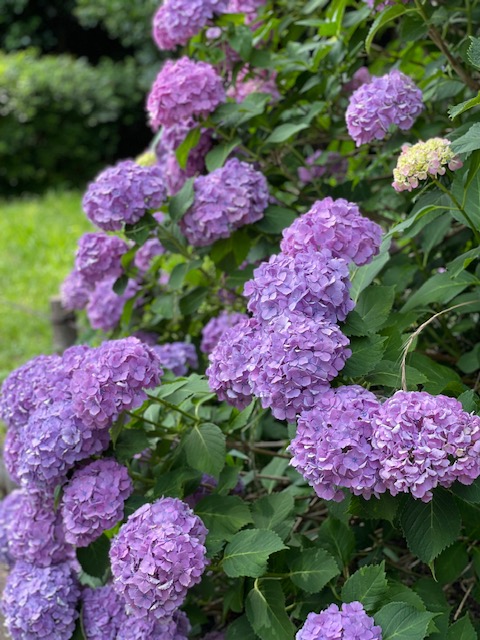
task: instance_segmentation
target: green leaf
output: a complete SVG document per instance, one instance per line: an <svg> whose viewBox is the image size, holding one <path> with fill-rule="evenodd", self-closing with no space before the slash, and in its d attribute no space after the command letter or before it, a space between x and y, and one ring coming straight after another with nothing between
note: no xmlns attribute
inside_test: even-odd
<svg viewBox="0 0 480 640"><path fill-rule="evenodd" d="M245 614L235 620L227 629L226 634L226 640L258 640L258 636L256 634L253 630Z"/></svg>
<svg viewBox="0 0 480 640"><path fill-rule="evenodd" d="M460 272L468 267L472 262L480 257L480 247L476 247L458 256L453 260L447 264L447 268L448 272L453 277L457 276Z"/></svg>
<svg viewBox="0 0 480 640"><path fill-rule="evenodd" d="M294 500L292 494L286 491L279 493L274 493L268 496L264 496L255 502L252 507L252 516L255 527L259 529L268 529L273 530L284 521L293 510L294 506Z"/></svg>
<svg viewBox="0 0 480 640"><path fill-rule="evenodd" d="M465 542L458 541L443 551L437 558L434 564L436 580L442 584L453 583L463 572L469 561L469 557L466 548Z"/></svg>
<svg viewBox="0 0 480 640"><path fill-rule="evenodd" d="M317 544L331 553L336 558L340 568L348 565L352 554L355 548L355 538L351 529L338 519L328 517L323 523L320 528L317 540Z"/></svg>
<svg viewBox="0 0 480 640"><path fill-rule="evenodd" d="M387 9L378 13L370 29L365 41L365 48L368 54L370 54L370 50L374 39L378 31L390 22L407 12L406 7L402 4L395 4Z"/></svg>
<svg viewBox="0 0 480 640"><path fill-rule="evenodd" d="M217 124L222 124L227 127L237 127L247 122L256 116L264 113L267 104L271 99L271 94L253 93L248 96L240 103L228 103L220 105L211 117L212 121Z"/></svg>
<svg viewBox="0 0 480 640"><path fill-rule="evenodd" d="M290 226L297 216L295 212L290 209L274 205L270 205L265 209L263 218L254 226L265 233L272 234L280 234L286 227Z"/></svg>
<svg viewBox="0 0 480 640"><path fill-rule="evenodd" d="M184 484L199 477L198 476L197 472L190 469L186 465L182 468L176 469L160 474L156 480L153 490L153 494L155 498L165 496L183 498L184 494Z"/></svg>
<svg viewBox="0 0 480 640"><path fill-rule="evenodd" d="M304 123L302 124L283 124L275 128L274 130L266 140L266 143L276 144L284 142L296 134L310 126Z"/></svg>
<svg viewBox="0 0 480 640"><path fill-rule="evenodd" d="M279 536L273 531L254 529L250 529L236 534L226 548L224 553L223 564L224 572L230 577L248 576L251 577L260 577L266 570L268 558L271 554L286 548Z"/></svg>
<svg viewBox="0 0 480 640"><path fill-rule="evenodd" d="M480 342L478 342L473 349L468 352L463 354L459 359L457 365L460 370L465 373L474 373L480 369Z"/></svg>
<svg viewBox="0 0 480 640"><path fill-rule="evenodd" d="M451 148L453 152L458 154L463 153L469 153L478 149L480 149L480 123L474 123L469 129L466 133L455 140L451 144Z"/></svg>
<svg viewBox="0 0 480 640"><path fill-rule="evenodd" d="M392 496L388 493L383 493L379 498L371 497L368 501L359 496L352 496L349 510L351 514L362 518L371 519L384 519L393 522L399 506L399 499Z"/></svg>
<svg viewBox="0 0 480 640"><path fill-rule="evenodd" d="M480 504L480 477L474 480L472 484L468 485L463 484L457 481L452 485L451 491L457 496L463 500L470 503L475 504Z"/></svg>
<svg viewBox="0 0 480 640"><path fill-rule="evenodd" d="M190 315L196 312L206 298L208 294L209 290L207 287L200 286L195 288L188 293L180 299L179 304L180 310L183 315Z"/></svg>
<svg viewBox="0 0 480 640"><path fill-rule="evenodd" d="M355 310L369 328L371 333L375 333L384 323L387 319L393 304L395 292L395 286L369 286L360 295Z"/></svg>
<svg viewBox="0 0 480 640"><path fill-rule="evenodd" d="M423 561L429 565L442 551L456 540L460 532L461 526L461 518L453 496L444 490L437 488L434 492L433 499L427 503L408 497L400 513L400 523L410 550Z"/></svg>
<svg viewBox="0 0 480 640"><path fill-rule="evenodd" d="M415 608L407 604L399 602L393 602L385 606L374 615L375 622L382 627L382 640L423 640L427 633L427 629L430 622L436 615L429 612L420 612Z"/></svg>
<svg viewBox="0 0 480 640"><path fill-rule="evenodd" d="M187 245L184 237L182 234L178 225L173 223L165 225L159 225L157 229L157 234L160 241L164 248L173 253L185 254Z"/></svg>
<svg viewBox="0 0 480 640"><path fill-rule="evenodd" d="M352 377L364 376L374 369L381 360L385 351L385 347L386 337L377 335L367 337L351 338L350 347L352 351L352 355L343 370L343 375Z"/></svg>
<svg viewBox="0 0 480 640"><path fill-rule="evenodd" d="M401 387L401 370L400 363L386 360L382 360L367 376L368 381L372 384L397 389ZM427 377L412 366L406 365L406 374L408 389L415 389L417 385L422 384L427 381Z"/></svg>
<svg viewBox="0 0 480 640"><path fill-rule="evenodd" d="M310 593L316 593L322 590L326 584L340 573L338 565L332 555L323 549L313 548L299 550L293 548L287 558L287 563L290 570L290 578L296 586Z"/></svg>
<svg viewBox="0 0 480 640"><path fill-rule="evenodd" d="M478 640L478 636L471 622L468 613L464 617L459 620L449 627L447 635L447 640Z"/></svg>
<svg viewBox="0 0 480 640"><path fill-rule="evenodd" d="M433 303L447 303L464 290L470 285L476 282L475 276L469 272L463 271L456 278L452 278L448 272L444 273L437 273L428 280L416 291L411 295L401 310L403 314L419 306L425 307Z"/></svg>
<svg viewBox="0 0 480 640"><path fill-rule="evenodd" d="M475 413L480 414L480 398L476 392L472 389L464 392L457 398L461 403L464 411L470 413L474 412Z"/></svg>
<svg viewBox="0 0 480 640"><path fill-rule="evenodd" d="M395 582L391 582L385 600L392 602L403 602L412 606L419 611L426 611L426 607L421 597L414 591L412 589L401 583Z"/></svg>
<svg viewBox="0 0 480 640"><path fill-rule="evenodd" d="M143 245L149 237L152 229L156 227L157 223L154 217L149 214L145 215L133 225L126 223L124 232L127 238L134 241L138 245Z"/></svg>
<svg viewBox="0 0 480 640"><path fill-rule="evenodd" d="M201 134L201 127L196 127L189 131L185 138L177 148L175 152L176 158L179 165L181 169L185 169L186 167L190 151L197 146L200 140Z"/></svg>
<svg viewBox="0 0 480 640"><path fill-rule="evenodd" d="M77 548L77 558L82 568L88 575L102 579L110 566L109 556L110 542L109 538L104 534L103 534L92 543L86 547L81 547Z"/></svg>
<svg viewBox="0 0 480 640"><path fill-rule="evenodd" d="M467 56L471 64L480 70L480 38L470 36L470 45L467 51Z"/></svg>
<svg viewBox="0 0 480 640"><path fill-rule="evenodd" d="M480 104L480 91L476 96L460 103L454 106L449 107L448 112L449 116L452 120L460 115L466 111Z"/></svg>
<svg viewBox="0 0 480 640"><path fill-rule="evenodd" d="M356 302L358 299L360 294L374 279L380 272L390 259L389 250L391 242L391 237L386 237L383 241L378 255L370 263L360 267L352 266L350 272L351 285L350 296Z"/></svg>
<svg viewBox="0 0 480 640"><path fill-rule="evenodd" d="M225 462L226 448L226 438L219 427L213 424L208 423L200 426L194 426L183 442L187 458L187 462L191 467L200 471L217 477L224 466Z"/></svg>
<svg viewBox="0 0 480 640"><path fill-rule="evenodd" d="M217 145L211 150L208 153L205 158L206 168L210 172L222 167L230 154L241 142L240 138L236 137L234 140L227 142L223 142Z"/></svg>
<svg viewBox="0 0 480 640"><path fill-rule="evenodd" d="M123 429L115 443L115 457L120 461L125 461L130 459L136 454L140 453L149 447L149 440L144 431L137 429Z"/></svg>
<svg viewBox="0 0 480 640"><path fill-rule="evenodd" d="M195 513L202 519L210 534L213 538L230 541L233 536L236 533L246 525L252 522L252 517L247 504L239 496L224 496L212 495L201 500L195 507Z"/></svg>
<svg viewBox="0 0 480 640"><path fill-rule="evenodd" d="M253 629L262 640L293 640L294 630L293 626L285 610L285 598L280 583L273 580L262 580L256 582L254 587L247 596L246 603L246 614Z"/></svg>
<svg viewBox="0 0 480 640"><path fill-rule="evenodd" d="M169 206L169 215L173 222L178 222L194 202L194 178L189 178L178 193L170 199Z"/></svg>
<svg viewBox="0 0 480 640"><path fill-rule="evenodd" d="M385 563L383 562L379 565L372 565L363 567L350 576L345 583L342 589L341 595L344 602L349 602L358 601L362 603L366 611L376 610L386 594L388 587L385 570Z"/></svg>
<svg viewBox="0 0 480 640"><path fill-rule="evenodd" d="M113 292L119 296L121 296L125 291L129 281L129 277L125 274L123 274L118 278L117 278L113 285Z"/></svg>

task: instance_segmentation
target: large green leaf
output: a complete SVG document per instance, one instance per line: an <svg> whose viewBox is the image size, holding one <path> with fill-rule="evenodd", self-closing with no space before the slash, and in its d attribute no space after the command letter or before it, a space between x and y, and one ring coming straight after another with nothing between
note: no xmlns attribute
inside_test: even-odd
<svg viewBox="0 0 480 640"><path fill-rule="evenodd" d="M247 596L246 605L246 614L253 629L262 640L293 640L294 634L294 628L285 610L285 598L280 584L278 581L266 579L257 581L254 587Z"/></svg>
<svg viewBox="0 0 480 640"><path fill-rule="evenodd" d="M378 13L370 29L365 41L365 46L367 53L369 53L374 39L377 33L386 25L407 12L407 7L402 4L396 4Z"/></svg>
<svg viewBox="0 0 480 640"><path fill-rule="evenodd" d="M382 640L423 640L426 636L429 623L436 615L429 612L422 612L407 604L400 602L393 602L385 606L374 615L375 622L382 627Z"/></svg>
<svg viewBox="0 0 480 640"><path fill-rule="evenodd" d="M352 266L350 272L351 287L350 294L353 300L356 302L360 294L374 279L380 272L390 259L389 250L391 242L391 238L387 236L383 241L378 255L370 263L360 267Z"/></svg>
<svg viewBox="0 0 480 640"><path fill-rule="evenodd" d="M363 376L371 372L382 359L385 349L386 337L377 335L367 337L352 337L350 347L352 351L352 355L343 370L343 375L354 377Z"/></svg>
<svg viewBox="0 0 480 640"><path fill-rule="evenodd" d="M240 138L236 137L233 141L223 142L215 146L205 157L205 163L208 171L211 172L223 166L228 157L231 153L241 142Z"/></svg>
<svg viewBox="0 0 480 640"><path fill-rule="evenodd" d="M439 303L446 304L470 285L477 281L474 275L465 271L461 271L454 279L448 272L436 274L430 278L415 292L410 297L400 311L405 313L419 306L425 307L433 303Z"/></svg>
<svg viewBox="0 0 480 640"><path fill-rule="evenodd" d="M256 227L262 231L269 234L279 234L297 218L296 213L290 209L273 205L271 205L265 210L263 218L258 222L256 223Z"/></svg>
<svg viewBox="0 0 480 640"><path fill-rule="evenodd" d="M241 576L258 577L262 576L266 569L268 559L271 554L286 548L280 538L275 532L267 530L249 529L236 534L226 548L224 553L223 566L225 573L230 577L237 577Z"/></svg>
<svg viewBox="0 0 480 640"><path fill-rule="evenodd" d="M480 123L474 123L469 129L466 133L455 140L451 144L451 149L456 153L469 153L478 149L480 149Z"/></svg>
<svg viewBox="0 0 480 640"><path fill-rule="evenodd" d="M194 202L194 193L193 178L189 178L178 193L170 199L169 208L169 213L170 217L174 222L178 222Z"/></svg>
<svg viewBox="0 0 480 640"><path fill-rule="evenodd" d="M183 445L186 453L188 464L195 469L217 477L224 466L225 462L226 446L226 439L220 428L213 424L208 423L200 426L194 426L184 441Z"/></svg>
<svg viewBox="0 0 480 640"><path fill-rule="evenodd" d="M355 310L359 315L368 327L371 333L375 333L384 323L387 319L393 304L395 292L395 286L369 286L360 295Z"/></svg>
<svg viewBox="0 0 480 640"><path fill-rule="evenodd" d="M277 127L270 135L266 140L266 143L278 144L279 143L284 142L296 134L305 129L310 125L306 124L295 124L289 123L287 124L283 124Z"/></svg>
<svg viewBox="0 0 480 640"><path fill-rule="evenodd" d="M300 550L293 548L287 557L287 561L290 571L289 577L296 586L310 593L315 593L323 589L326 584L340 573L337 562L332 555L323 549L313 548Z"/></svg>
<svg viewBox="0 0 480 640"><path fill-rule="evenodd" d="M88 575L102 579L110 566L109 556L110 542L109 538L104 534L99 537L87 547L81 547L77 548L77 558L82 568Z"/></svg>
<svg viewBox="0 0 480 640"><path fill-rule="evenodd" d="M293 495L288 492L281 492L262 497L253 504L252 509L253 522L256 528L261 529L269 529L273 530L284 521L293 510L294 506L294 502Z"/></svg>
<svg viewBox="0 0 480 640"><path fill-rule="evenodd" d="M253 630L245 614L235 620L227 629L225 638L228 640L258 640L258 636Z"/></svg>
<svg viewBox="0 0 480 640"><path fill-rule="evenodd" d="M449 627L447 635L447 640L478 640L478 636L471 622L468 613L466 615Z"/></svg>
<svg viewBox="0 0 480 640"><path fill-rule="evenodd" d="M355 538L352 529L336 518L328 517L321 526L318 535L317 542L318 546L322 547L335 557L341 569L348 564L355 547Z"/></svg>
<svg viewBox="0 0 480 640"><path fill-rule="evenodd" d="M363 567L348 578L343 587L341 595L344 602L350 602L357 601L361 602L367 611L375 610L384 598L388 589L388 585L385 570L385 563L383 562L379 565L372 565Z"/></svg>
<svg viewBox="0 0 480 640"><path fill-rule="evenodd" d="M231 540L234 534L241 529L247 524L252 522L252 517L248 506L239 496L226 496L212 495L201 500L195 507L195 512L202 520L209 531L209 535L216 539Z"/></svg>
<svg viewBox="0 0 480 640"><path fill-rule="evenodd" d="M368 374L367 378L370 383L376 385L384 386L396 389L400 388L401 384L401 369L400 362L396 362L383 360ZM417 385L422 384L427 381L427 377L415 368L407 365L406 370L406 376L408 389L416 389Z"/></svg>
<svg viewBox="0 0 480 640"><path fill-rule="evenodd" d="M123 429L117 439L115 445L115 457L120 461L126 461L136 454L140 453L149 447L149 440L144 431L137 429Z"/></svg>

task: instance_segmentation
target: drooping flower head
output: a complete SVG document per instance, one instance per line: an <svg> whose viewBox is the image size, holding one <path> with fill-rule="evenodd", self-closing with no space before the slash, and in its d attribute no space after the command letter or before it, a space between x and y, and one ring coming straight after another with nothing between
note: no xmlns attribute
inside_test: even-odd
<svg viewBox="0 0 480 640"><path fill-rule="evenodd" d="M135 512L121 528L118 534L112 541L110 557L115 589L126 599L128 613L136 617L153 621L171 618L176 609L182 604L187 594L188 589L199 582L206 566L206 550L204 544L207 532L202 522L184 502L174 498L164 498L143 506Z"/></svg>
<svg viewBox="0 0 480 640"><path fill-rule="evenodd" d="M183 376L187 374L189 368L196 369L198 366L198 357L194 345L186 342L172 342L154 346L153 348L158 357L163 368L171 370L177 376Z"/></svg>
<svg viewBox="0 0 480 640"><path fill-rule="evenodd" d="M340 610L336 604L332 604L318 614L310 612L304 625L295 636L296 640L382 640L382 628L376 625L374 619L366 613L361 602L342 603Z"/></svg>
<svg viewBox="0 0 480 640"><path fill-rule="evenodd" d="M82 606L81 610L82 624L87 640L117 640L117 635L123 622L124 616L125 602L117 593L114 589L112 584L109 584L95 589L87 587L82 591Z"/></svg>
<svg viewBox="0 0 480 640"><path fill-rule="evenodd" d="M108 332L115 328L118 324L121 318L126 302L135 296L138 290L139 286L134 280L129 279L125 289L122 294L117 294L113 288L116 278L106 278L96 284L95 289L91 292L86 309L87 317L92 328Z"/></svg>
<svg viewBox="0 0 480 640"><path fill-rule="evenodd" d="M268 204L269 195L267 182L263 174L255 170L252 165L234 158L227 161L223 167L216 170L206 176L199 176L194 183L195 200L193 204L183 217L180 223L181 229L191 245L196 246L207 246L221 238L228 238L233 231L245 225L253 223L261 219Z"/></svg>
<svg viewBox="0 0 480 640"><path fill-rule="evenodd" d="M241 321L248 320L248 318L245 314L236 312L228 312L224 310L217 316L209 320L202 330L202 339L200 347L201 351L207 354L211 353L225 331L234 326Z"/></svg>
<svg viewBox="0 0 480 640"><path fill-rule="evenodd" d="M81 275L88 284L93 285L97 282L109 277L117 278L122 274L121 256L128 251L128 246L122 239L116 236L109 236L103 233L86 233L79 240L75 261L75 271Z"/></svg>
<svg viewBox="0 0 480 640"><path fill-rule="evenodd" d="M421 180L425 180L430 176L435 177L445 174L447 167L453 171L461 168L463 164L459 157L450 149L450 140L439 138L433 138L425 142L421 141L414 145L404 144L393 173L394 179L392 185L396 191L400 192L406 190L411 191L416 188Z"/></svg>
<svg viewBox="0 0 480 640"><path fill-rule="evenodd" d="M338 181L343 180L348 168L348 162L346 158L337 152L324 152L318 150L305 159L305 166L298 169L298 176L300 181L307 184L322 177L333 178Z"/></svg>
<svg viewBox="0 0 480 640"><path fill-rule="evenodd" d="M374 77L371 82L362 85L351 95L346 114L347 129L357 146L370 142L375 139L384 139L393 124L403 130L409 130L424 107L422 93L410 77L397 70L394 70L381 77Z"/></svg>

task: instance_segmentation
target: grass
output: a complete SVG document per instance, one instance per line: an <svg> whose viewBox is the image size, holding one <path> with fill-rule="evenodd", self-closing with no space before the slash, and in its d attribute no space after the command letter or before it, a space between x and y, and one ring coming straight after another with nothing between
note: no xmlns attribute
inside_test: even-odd
<svg viewBox="0 0 480 640"><path fill-rule="evenodd" d="M1 221L0 246L0 381L11 371L35 355L52 352L52 335L50 323L49 297L58 293L60 283L73 267L74 252L80 235L91 228L81 209L81 195L75 192L53 192L43 196L4 202L0 202L0 217Z"/></svg>

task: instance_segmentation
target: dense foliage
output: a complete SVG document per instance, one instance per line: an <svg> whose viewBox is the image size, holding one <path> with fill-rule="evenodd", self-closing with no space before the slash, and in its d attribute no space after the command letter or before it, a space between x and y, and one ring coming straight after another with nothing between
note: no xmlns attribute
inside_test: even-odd
<svg viewBox="0 0 480 640"><path fill-rule="evenodd" d="M10 374L2 388L0 415L7 425L4 463L21 488L0 504L1 557L11 567L2 606L12 638L44 638L57 620L57 638L113 639L340 640L474 640L480 631L479 536L480 492L479 342L480 132L475 109L480 102L480 6L475 0L453 10L451 3L330 1L166 0L153 19L155 42L172 53L154 81L145 104L154 138L145 155L104 169L87 188L82 208L99 230L80 239L73 270L61 289L66 306L85 311L83 342L59 356L40 356ZM36 582L27 606L25 585Z"/></svg>

